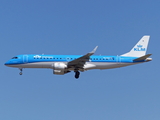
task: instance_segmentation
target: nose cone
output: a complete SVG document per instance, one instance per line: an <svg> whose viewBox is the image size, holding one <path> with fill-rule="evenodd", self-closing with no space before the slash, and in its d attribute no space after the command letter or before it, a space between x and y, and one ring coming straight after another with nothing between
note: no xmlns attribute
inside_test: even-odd
<svg viewBox="0 0 160 120"><path fill-rule="evenodd" d="M3 65L8 66L12 64L8 61Z"/></svg>
<svg viewBox="0 0 160 120"><path fill-rule="evenodd" d="M7 62L3 65L7 66L9 64Z"/></svg>

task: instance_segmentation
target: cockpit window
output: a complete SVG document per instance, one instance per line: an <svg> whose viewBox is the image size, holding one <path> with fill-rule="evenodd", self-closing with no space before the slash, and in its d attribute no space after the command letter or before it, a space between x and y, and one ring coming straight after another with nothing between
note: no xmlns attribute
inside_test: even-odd
<svg viewBox="0 0 160 120"><path fill-rule="evenodd" d="M14 57L11 59L18 59L18 57Z"/></svg>

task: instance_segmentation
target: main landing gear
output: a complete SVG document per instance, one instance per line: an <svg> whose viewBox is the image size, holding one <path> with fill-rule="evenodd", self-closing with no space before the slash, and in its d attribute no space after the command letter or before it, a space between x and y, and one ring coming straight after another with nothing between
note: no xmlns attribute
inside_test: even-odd
<svg viewBox="0 0 160 120"><path fill-rule="evenodd" d="M78 79L80 74L80 72L79 71L75 71L75 78Z"/></svg>
<svg viewBox="0 0 160 120"><path fill-rule="evenodd" d="M20 68L19 67L20 71L19 75L22 75L23 74L22 71L24 69Z"/></svg>

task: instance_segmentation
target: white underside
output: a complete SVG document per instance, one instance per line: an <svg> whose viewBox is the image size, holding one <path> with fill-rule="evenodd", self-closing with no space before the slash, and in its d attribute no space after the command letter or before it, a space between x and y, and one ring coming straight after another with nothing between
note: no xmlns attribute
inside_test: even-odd
<svg viewBox="0 0 160 120"><path fill-rule="evenodd" d="M84 66L84 70L99 69L109 69L123 67L131 65L137 64L139 63L128 63L112 62L86 62L86 64ZM28 63L24 64L10 65L6 65L10 67L21 68L44 68L53 69L53 64L56 62L39 62L35 63ZM74 70L73 68L69 68L71 69L67 69L70 70ZM66 62L65 64L67 64Z"/></svg>

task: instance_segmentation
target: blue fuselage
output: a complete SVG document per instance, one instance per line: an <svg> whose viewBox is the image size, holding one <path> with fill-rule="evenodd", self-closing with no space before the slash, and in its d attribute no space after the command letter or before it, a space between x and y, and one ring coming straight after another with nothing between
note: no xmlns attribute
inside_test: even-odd
<svg viewBox="0 0 160 120"><path fill-rule="evenodd" d="M56 63L57 62L61 62L67 64L67 63L76 59L82 56L80 55L19 55L14 57L5 63L5 65L10 67L25 68L52 68L52 64ZM138 57L133 57L115 56L93 56L95 55L91 56L89 60L87 61L85 65L89 64L93 64L92 65L91 67L86 67L86 69L106 69L120 67L126 66L139 63L140 62L145 62L145 60L136 62L134 61L132 61ZM96 66L93 66L94 65Z"/></svg>

